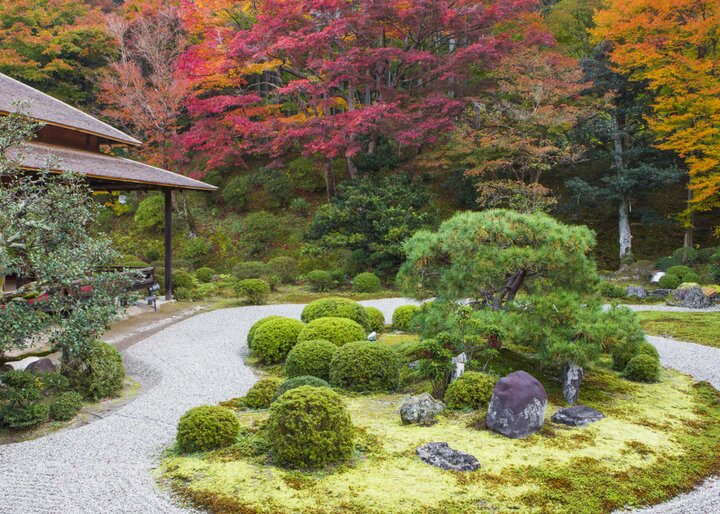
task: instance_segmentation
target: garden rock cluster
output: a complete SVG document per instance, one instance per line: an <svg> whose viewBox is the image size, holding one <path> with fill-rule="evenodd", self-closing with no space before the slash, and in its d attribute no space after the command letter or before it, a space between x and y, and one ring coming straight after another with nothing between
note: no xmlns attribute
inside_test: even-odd
<svg viewBox="0 0 720 514"><path fill-rule="evenodd" d="M453 449L445 442L431 442L417 448L416 452L420 459L429 464L436 467L447 470L460 471L474 471L481 467L476 457Z"/></svg>
<svg viewBox="0 0 720 514"><path fill-rule="evenodd" d="M576 405L571 407L559 409L551 418L553 422L575 427L583 427L606 417L600 412L587 406L581 405Z"/></svg>
<svg viewBox="0 0 720 514"><path fill-rule="evenodd" d="M403 424L416 424L425 426L434 424L436 421L436 415L444 411L445 406L442 402L435 400L429 393L422 393L421 395L411 396L403 401L400 410L400 414Z"/></svg>
<svg viewBox="0 0 720 514"><path fill-rule="evenodd" d="M629 286L626 290L626 296L631 297L629 296L634 296L643 299L648 296L648 292L644 287L640 286Z"/></svg>
<svg viewBox="0 0 720 514"><path fill-rule="evenodd" d="M546 391L539 381L524 371L516 371L502 378L497 382L490 401L486 422L487 427L491 430L511 438L525 438L535 433L543 427L548 398Z"/></svg>
<svg viewBox="0 0 720 514"><path fill-rule="evenodd" d="M688 308L707 308L712 306L712 301L703 291L699 285L695 283L686 283L680 285L673 293L671 298L667 300L668 305L671 305Z"/></svg>

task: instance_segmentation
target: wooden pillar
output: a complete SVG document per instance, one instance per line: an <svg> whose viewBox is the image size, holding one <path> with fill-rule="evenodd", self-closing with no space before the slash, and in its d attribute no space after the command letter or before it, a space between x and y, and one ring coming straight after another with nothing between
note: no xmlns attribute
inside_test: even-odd
<svg viewBox="0 0 720 514"><path fill-rule="evenodd" d="M164 230L165 262L165 300L172 300L173 283L172 282L172 189L164 189L164 196L165 219Z"/></svg>

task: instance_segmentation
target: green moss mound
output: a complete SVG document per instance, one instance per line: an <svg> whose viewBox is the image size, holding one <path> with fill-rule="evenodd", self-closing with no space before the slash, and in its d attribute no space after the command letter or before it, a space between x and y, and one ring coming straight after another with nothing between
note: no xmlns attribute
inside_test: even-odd
<svg viewBox="0 0 720 514"><path fill-rule="evenodd" d="M179 419L177 431L177 442L180 450L187 453L201 451L207 451L229 446L235 441L240 429L240 424L236 416L231 410L216 406L205 405L190 409Z"/></svg>
<svg viewBox="0 0 720 514"><path fill-rule="evenodd" d="M253 344L254 336L258 328L268 321L278 319L291 319L280 316L269 316L264 318L263 318L253 324L249 330L247 336L246 341L247 339L248 348L253 349Z"/></svg>
<svg viewBox="0 0 720 514"><path fill-rule="evenodd" d="M102 341L92 341L87 349L69 358L63 357L61 364L61 372L68 380L71 388L77 391L87 399L95 401L105 398L117 396L122 389L125 372L121 355L115 347Z"/></svg>
<svg viewBox="0 0 720 514"><path fill-rule="evenodd" d="M326 340L301 341L288 353L285 365L285 371L288 377L295 377L309 375L325 380L329 380L329 368L331 360L337 349L336 345Z"/></svg>
<svg viewBox="0 0 720 514"><path fill-rule="evenodd" d="M396 330L408 332L411 328L411 323L414 317L420 310L419 306L409 305L397 307L393 313L392 320L393 328Z"/></svg>
<svg viewBox="0 0 720 514"><path fill-rule="evenodd" d="M250 388L244 399L245 406L254 409L265 409L269 407L275 397L278 390L283 382L280 378L274 377L269 377L261 379Z"/></svg>
<svg viewBox="0 0 720 514"><path fill-rule="evenodd" d="M346 461L351 457L353 449L353 427L342 397L330 389L307 386L301 386L282 395L271 407L268 422L268 439L270 448L277 462L290 467L315 468Z"/></svg>
<svg viewBox="0 0 720 514"><path fill-rule="evenodd" d="M272 364L282 362L293 347L298 341L298 337L304 330L306 326L303 322L289 318L279 318L266 321L254 331L252 342L252 349L253 353L263 364Z"/></svg>
<svg viewBox="0 0 720 514"><path fill-rule="evenodd" d="M216 273L212 268L207 267L203 267L196 270L195 275L198 280L203 283L208 283L212 281L213 277Z"/></svg>
<svg viewBox="0 0 720 514"><path fill-rule="evenodd" d="M329 388L330 386L328 382L315 376L305 375L303 376L297 376L289 379L283 382L276 392L274 398L275 400L280 397L286 392L299 387L306 386Z"/></svg>
<svg viewBox="0 0 720 514"><path fill-rule="evenodd" d="M357 302L348 299L331 297L317 300L310 302L303 310L301 317L302 320L307 323L319 318L326 317L347 318L356 322L368 331L370 327L370 321L367 312L363 306Z"/></svg>
<svg viewBox="0 0 720 514"><path fill-rule="evenodd" d="M375 292L379 291L382 287L381 281L375 274L367 272L357 274L353 280L353 289L358 292L367 293Z"/></svg>
<svg viewBox="0 0 720 514"><path fill-rule="evenodd" d="M400 367L398 355L394 349L385 345L371 342L361 341L346 344L337 350L330 364L330 381L332 385L354 391L395 391L399 384L399 371Z"/></svg>
<svg viewBox="0 0 720 514"><path fill-rule="evenodd" d="M378 309L374 307L365 307L365 310L368 316L369 320L369 325L368 329L371 331L377 332L379 333L384 331L385 325L385 317L383 313Z"/></svg>
<svg viewBox="0 0 720 514"><path fill-rule="evenodd" d="M49 410L50 419L58 421L67 421L73 419L78 413L82 407L83 403L83 399L81 395L74 391L69 391L60 394L50 405Z"/></svg>
<svg viewBox="0 0 720 514"><path fill-rule="evenodd" d="M496 382L495 378L485 373L468 371L448 386L444 400L446 405L449 409L460 410L468 409L477 410L488 407Z"/></svg>
<svg viewBox="0 0 720 514"><path fill-rule="evenodd" d="M298 337L298 342L314 340L326 340L338 346L354 341L362 340L366 338L366 333L362 326L352 320L347 318L329 317L322 317L314 320L310 322L303 328Z"/></svg>
<svg viewBox="0 0 720 514"><path fill-rule="evenodd" d="M685 274L682 279L684 283L693 283L698 284L701 282L701 278L698 274L694 272L690 272L690 273Z"/></svg>
<svg viewBox="0 0 720 514"><path fill-rule="evenodd" d="M628 363L624 372L624 376L630 380L641 382L655 382L659 381L660 367L658 360L652 356L645 354L641 354L631 359Z"/></svg>

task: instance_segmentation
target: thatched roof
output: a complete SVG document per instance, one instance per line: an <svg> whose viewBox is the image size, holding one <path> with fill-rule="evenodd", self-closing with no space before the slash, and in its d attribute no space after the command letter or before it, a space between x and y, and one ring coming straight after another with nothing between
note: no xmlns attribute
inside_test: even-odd
<svg viewBox="0 0 720 514"><path fill-rule="evenodd" d="M0 114L8 114L17 110L16 102L30 102L26 114L32 118L44 123L98 136L112 142L133 145L141 145L140 141L85 113L65 103L20 82L0 73Z"/></svg>
<svg viewBox="0 0 720 514"><path fill-rule="evenodd" d="M156 189L165 187L179 189L213 191L216 187L182 175L135 161L106 154L41 143L33 142L11 150L11 157L19 158L22 168L32 170L43 170L51 163L51 171L72 171L87 176L94 189Z"/></svg>

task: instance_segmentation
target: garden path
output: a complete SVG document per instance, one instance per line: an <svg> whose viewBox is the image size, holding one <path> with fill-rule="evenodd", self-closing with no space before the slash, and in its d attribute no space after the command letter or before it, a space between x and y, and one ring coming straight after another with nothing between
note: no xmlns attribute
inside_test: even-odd
<svg viewBox="0 0 720 514"><path fill-rule="evenodd" d="M128 373L144 385L133 402L99 420L75 429L61 431L40 439L0 447L0 514L49 513L77 514L84 513L174 513L187 512L158 489L149 471L156 464L160 452L173 442L177 420L187 409L200 404L213 403L244 394L257 378L252 370L243 364L244 343L247 330L257 320L269 315L300 316L303 305L272 305L219 310L191 317L169 327L128 348L124 354ZM654 337L649 340L658 347L663 364L680 370L720 387L720 349ZM720 512L720 480L713 478L691 493L645 511L652 514ZM396 307L409 302L402 299L386 299L362 302L382 309L388 320Z"/></svg>

